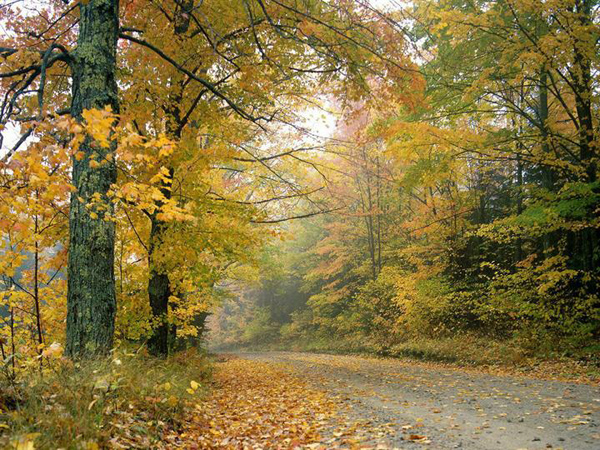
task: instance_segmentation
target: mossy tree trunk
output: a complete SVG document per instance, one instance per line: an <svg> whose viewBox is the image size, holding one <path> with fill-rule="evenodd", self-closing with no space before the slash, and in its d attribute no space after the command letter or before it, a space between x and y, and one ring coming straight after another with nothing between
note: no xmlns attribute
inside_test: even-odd
<svg viewBox="0 0 600 450"><path fill-rule="evenodd" d="M96 160L101 161L111 152L115 150L115 142L107 149L99 146L88 136L79 149L85 153L81 160L73 160L73 183L76 189L71 198L69 222L70 228L68 271L67 354L73 357L88 356L109 351L113 345L114 323L116 307L114 264L115 227L113 222L103 220L112 210L107 193L112 184L116 182L116 170L113 164L104 164L97 168L90 168L90 158L95 154ZM71 114L80 120L84 109L111 107L114 113L118 113L117 83L115 78L116 66L116 53L119 24L119 0L90 0L87 4L80 3L80 17L77 47L73 54L73 76ZM108 207L106 211L94 211L99 215L95 220L91 216L91 211L86 207L94 193L99 193Z"/></svg>

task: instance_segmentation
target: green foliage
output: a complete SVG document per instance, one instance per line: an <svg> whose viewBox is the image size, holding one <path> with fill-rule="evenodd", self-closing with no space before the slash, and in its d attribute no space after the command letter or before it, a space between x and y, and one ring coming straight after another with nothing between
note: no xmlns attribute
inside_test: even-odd
<svg viewBox="0 0 600 450"><path fill-rule="evenodd" d="M254 312L254 316L246 326L242 337L244 343L250 345L258 345L271 342L277 334L278 330L277 326L272 321L271 316L271 312L268 308L262 307L264 308L257 308Z"/></svg>

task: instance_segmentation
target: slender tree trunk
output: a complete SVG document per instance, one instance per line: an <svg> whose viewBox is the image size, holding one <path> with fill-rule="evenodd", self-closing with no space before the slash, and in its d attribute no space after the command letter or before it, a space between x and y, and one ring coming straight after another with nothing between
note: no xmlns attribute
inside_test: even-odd
<svg viewBox="0 0 600 450"><path fill-rule="evenodd" d="M36 320L37 336L38 345L41 345L43 342L43 337L41 323L40 298L39 297L39 243L37 239L36 240L34 246L34 304ZM34 230L36 237L39 231L39 220L36 213L34 220ZM39 194L36 190L36 197L39 197Z"/></svg>
<svg viewBox="0 0 600 450"><path fill-rule="evenodd" d="M98 210L98 218L93 219L86 205L97 192L108 206L107 213L113 212L106 194L112 184L116 182L116 169L113 164L104 164L97 168L89 167L90 157L96 153L96 160L102 160L115 150L116 142L112 142L109 149L101 148L88 136L79 149L85 153L81 160L73 159L73 183L76 189L71 198L69 223L70 229L68 272L67 354L76 357L108 352L113 345L114 323L116 306L114 264L115 227L113 221L104 221L105 213ZM76 49L73 53L73 77L71 115L80 120L84 109L111 107L113 112L118 113L118 90L115 76L116 68L116 52L119 23L119 0L91 0L87 3L80 3L79 35Z"/></svg>
<svg viewBox="0 0 600 450"><path fill-rule="evenodd" d="M382 255L381 257L382 249L382 242L381 217L382 213L381 196L381 184L380 163L380 159L378 155L376 159L377 171L376 175L377 177L377 198L376 202L377 208L377 244L378 252L377 259L378 273L380 273L382 269Z"/></svg>
<svg viewBox="0 0 600 450"><path fill-rule="evenodd" d="M36 321L37 341L38 353L41 357L42 354L43 335L42 331L40 303L39 290L39 243L37 238L35 242L34 259L34 309ZM34 220L35 226L34 230L36 237L39 231L39 220L37 214L36 214ZM43 365L43 359L41 358L39 359L40 366L40 371ZM36 191L36 198L40 193Z"/></svg>
<svg viewBox="0 0 600 450"><path fill-rule="evenodd" d="M597 167L594 159L596 152L594 121L592 109L593 94L592 85L592 76L591 69L592 63L589 54L589 49L584 48L585 42L578 40L575 45L574 52L575 57L574 80L576 109L579 122L579 140L581 161L584 163L587 176L589 182L594 182L597 178ZM583 27L589 27L593 25L591 18L592 1L588 0L579 0L575 2L580 24Z"/></svg>
<svg viewBox="0 0 600 450"><path fill-rule="evenodd" d="M360 181L360 178L357 174L356 179L356 183L360 195L361 209L367 234L368 249L371 261L372 276L374 280L377 276L375 254L375 247L373 229L372 213L370 205L371 201L367 204L365 201L363 193L362 185ZM365 195L368 190L365 186ZM367 179L367 186L369 181Z"/></svg>
<svg viewBox="0 0 600 450"><path fill-rule="evenodd" d="M517 133L516 150L516 170L517 182L516 205L516 211L517 215L522 215L524 208L523 202L524 192L523 184L524 182L524 176L523 154L524 146L521 140L523 133L522 123L521 120L514 117L512 120L512 124ZM515 253L512 267L515 268L517 263L521 262L524 258L522 238L519 236L516 241L515 246ZM520 87L518 95L517 104L522 107L524 100L524 81L522 81Z"/></svg>
<svg viewBox="0 0 600 450"><path fill-rule="evenodd" d="M165 253L163 248L170 224L160 219L159 215L162 204L157 204L158 209L151 215L151 224L149 252L149 265L150 271L148 288L149 302L152 310L153 320L153 331L148 343L148 350L152 355L164 357L168 355L170 346L174 343L176 335L176 327L169 321L169 300L174 293L169 279L168 268L161 259ZM170 107L166 112L166 131L169 138L175 141L179 141L181 136L179 103L182 101L184 88L178 83L179 89L177 93L170 95L169 102ZM172 187L175 171L171 165L168 169L168 174L160 183L160 189L165 199L170 200L172 195Z"/></svg>
<svg viewBox="0 0 600 450"><path fill-rule="evenodd" d="M163 261L160 261L161 256L161 252L168 229L168 223L159 219L156 211L151 218L150 244L149 247L149 265L150 273L148 287L149 300L152 311L153 319L153 329L152 334L148 342L148 349L150 353L156 356L165 356L168 354L170 329L168 313L169 305L169 300L173 293L171 287L168 274ZM161 191L168 200L171 196L171 184L174 173L172 167L169 171L168 181L163 181Z"/></svg>
<svg viewBox="0 0 600 450"><path fill-rule="evenodd" d="M159 219L156 212L151 217L151 227L149 253L150 276L148 288L149 300L154 321L152 334L148 342L148 351L155 356L164 356L168 355L170 344L174 343L176 336L176 326L169 323L169 300L173 293L169 278L167 269L160 260L160 249L163 244L170 224ZM182 125L181 112L179 106L182 100L185 87L181 80L173 80L172 88L178 87L178 91L171 94L169 100L169 108L165 111L167 120L166 131L169 138L175 141L179 141L181 137ZM174 18L174 33L176 37L184 35L189 30L190 14L194 6L194 0L185 0L178 4ZM168 179L161 182L161 190L166 199L170 199L172 194L171 190L174 174L174 167L169 167Z"/></svg>
<svg viewBox="0 0 600 450"><path fill-rule="evenodd" d="M542 69L540 76L540 81L538 101L538 117L541 127L542 145L542 152L544 155L549 154L550 150L547 140L548 139L547 122L549 116L548 101L548 90L547 83L548 75L546 71ZM542 178L543 186L550 191L555 190L556 177L553 168L545 165L542 169Z"/></svg>
<svg viewBox="0 0 600 450"><path fill-rule="evenodd" d="M367 222L368 220L367 228L369 236L369 245L371 258L373 279L377 279L377 269L375 235L373 216L373 202L371 188L370 184L371 182L370 177L367 175L366 189L367 193L368 209L367 214Z"/></svg>
<svg viewBox="0 0 600 450"><path fill-rule="evenodd" d="M157 261L157 250L161 245L166 229L165 223L153 217L151 227L150 244L149 249L150 275L148 287L149 302L152 310L153 320L153 329L152 334L148 342L148 349L150 353L156 356L164 356L168 355L169 333L168 311L169 299L172 294L168 275L165 271L161 271L161 263Z"/></svg>
<svg viewBox="0 0 600 450"><path fill-rule="evenodd" d="M542 139L541 146L543 155L547 155L551 152L547 140L548 138L547 121L549 117L548 96L548 74L544 68L540 73L540 79L538 97L538 109L537 113L541 128L541 135ZM556 174L554 168L545 164L542 168L542 186L547 190L551 192L556 191L557 187ZM556 232L551 231L545 234L542 238L542 250L547 256L551 256L556 253L559 237Z"/></svg>
<svg viewBox="0 0 600 450"><path fill-rule="evenodd" d="M16 350L15 335L15 331L14 324L15 326L14 313L14 308L10 308L10 325L11 347L11 352L12 358L11 362L12 370L12 376L14 380L16 376Z"/></svg>
<svg viewBox="0 0 600 450"><path fill-rule="evenodd" d="M364 165L365 181L365 185L366 205L361 192L361 201L364 215L366 213L365 220L368 238L369 250L371 261L372 275L373 279L376 279L378 274L377 267L375 241L375 234L373 216L373 199L371 187L371 178L369 174L370 166L369 168L370 162L366 151L366 147L363 146L361 150L362 152L362 157ZM360 191L360 182L357 175L357 181Z"/></svg>
<svg viewBox="0 0 600 450"><path fill-rule="evenodd" d="M521 151L522 151L521 145L519 143L518 147L517 162L517 204L517 215L520 215L523 211L523 167ZM516 251L515 258L517 263L523 260L523 249L522 240L520 236L516 241Z"/></svg>

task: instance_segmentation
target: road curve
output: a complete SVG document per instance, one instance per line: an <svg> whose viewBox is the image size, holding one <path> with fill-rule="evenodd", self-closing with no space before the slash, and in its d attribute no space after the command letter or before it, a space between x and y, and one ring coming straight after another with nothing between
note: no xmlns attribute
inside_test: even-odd
<svg viewBox="0 0 600 450"><path fill-rule="evenodd" d="M398 360L287 352L264 352L260 353L237 353L239 357L283 365L305 380L312 387L325 390L333 396L342 399L344 420L368 423L359 430L365 437L364 443L385 448L417 449L424 445L430 449L463 449L486 450L537 449L600 450L600 390L599 386L483 374L444 368L433 368Z"/></svg>

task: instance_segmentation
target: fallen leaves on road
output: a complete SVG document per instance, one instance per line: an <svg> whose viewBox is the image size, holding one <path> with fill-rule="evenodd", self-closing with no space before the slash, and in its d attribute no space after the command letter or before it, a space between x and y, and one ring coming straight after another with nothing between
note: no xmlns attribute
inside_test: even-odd
<svg viewBox="0 0 600 450"><path fill-rule="evenodd" d="M337 404L323 392L308 388L300 379L274 365L239 359L230 359L223 363L219 364L215 373L212 393L207 399L196 406L188 423L188 428L180 437L189 443L186 448L238 448L242 449L265 448L291 448L316 444L314 448L318 448L322 437L322 432L329 426L330 420L335 414Z"/></svg>
<svg viewBox="0 0 600 450"><path fill-rule="evenodd" d="M409 367L394 361L322 355L280 354L280 361L231 358L217 365L210 394L193 408L186 428L178 437L179 447L195 449L358 449L421 448L439 448L440 437L454 444L472 443L484 438L503 440L517 446L542 440L534 434L520 435L526 421L530 429L545 430L552 424L562 424L561 433L572 431L585 432L592 424L593 417L598 410L595 404L575 401L581 396L575 387L569 387L567 394L544 383L520 379L486 378L448 370L425 370L421 367ZM555 431L545 438L547 446L561 444L566 439Z"/></svg>
<svg viewBox="0 0 600 450"><path fill-rule="evenodd" d="M362 367L365 363L373 364L395 369L398 373L389 373L400 379L404 378L406 374L402 373L402 368L415 368L453 373L483 375L490 375L502 377L521 377L525 379L562 381L600 386L600 376L595 369L581 362L575 362L568 360L549 361L535 360L527 361L520 365L468 365L457 363L448 363L436 361L428 361L405 358L382 357L370 355L337 355L333 358L331 354L304 354L296 353L295 359L304 360L308 363L325 363L330 366L363 372Z"/></svg>
<svg viewBox="0 0 600 450"><path fill-rule="evenodd" d="M427 437L423 435L412 434L408 436L408 440L416 442L424 443L428 443L430 442L427 438Z"/></svg>
<svg viewBox="0 0 600 450"><path fill-rule="evenodd" d="M391 449L386 443L398 431L396 423L382 423L353 416L346 398L329 394L325 391L308 385L288 365L267 363L243 359L231 358L217 365L210 396L196 405L190 414L185 429L178 437L179 447L194 449L305 449L319 450L338 449ZM426 437L416 434L403 438L416 443L427 444L431 441Z"/></svg>

